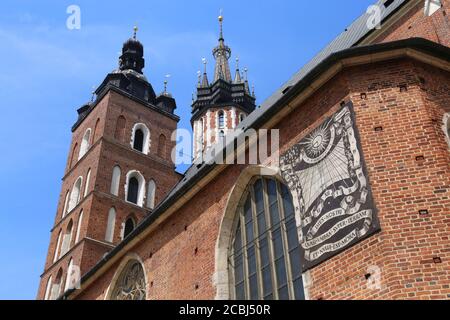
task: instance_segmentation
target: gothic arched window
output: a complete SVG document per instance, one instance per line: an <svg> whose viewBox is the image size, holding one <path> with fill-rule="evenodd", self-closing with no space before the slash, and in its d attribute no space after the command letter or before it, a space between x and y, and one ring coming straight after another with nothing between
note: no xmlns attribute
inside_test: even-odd
<svg viewBox="0 0 450 320"><path fill-rule="evenodd" d="M115 196L118 196L119 192L119 187L121 174L121 170L119 166L115 166L113 169L111 184L110 193Z"/></svg>
<svg viewBox="0 0 450 320"><path fill-rule="evenodd" d="M52 285L50 297L49 299L52 300L56 300L59 296L61 293L61 285L63 282L63 272L62 268L60 268L56 276L55 281Z"/></svg>
<svg viewBox="0 0 450 320"><path fill-rule="evenodd" d="M78 242L80 238L80 235L82 223L83 217L83 209L80 213L79 218L77 224L77 230L75 239L75 243L79 243Z"/></svg>
<svg viewBox="0 0 450 320"><path fill-rule="evenodd" d="M70 193L68 190L66 193L64 204L62 215L63 218L66 214L68 209L69 199Z"/></svg>
<svg viewBox="0 0 450 320"><path fill-rule="evenodd" d="M153 179L151 179L148 184L147 197L146 202L147 200L147 207L150 209L154 209L155 203L156 184L155 183Z"/></svg>
<svg viewBox="0 0 450 320"><path fill-rule="evenodd" d="M111 208L109 211L108 216L106 232L105 237L105 241L109 242L113 242L114 237L114 233L116 217L116 212L115 208Z"/></svg>
<svg viewBox="0 0 450 320"><path fill-rule="evenodd" d="M133 219L131 217L127 219L124 226L124 231L123 238L125 238L133 231L135 227L135 223Z"/></svg>
<svg viewBox="0 0 450 320"><path fill-rule="evenodd" d="M128 189L127 201L137 204L138 199L138 195L139 183L137 179L138 178L133 177L129 180Z"/></svg>
<svg viewBox="0 0 450 320"><path fill-rule="evenodd" d="M139 129L135 131L134 140L134 144L133 146L135 150L142 152L143 150L144 136L144 132L143 134L142 130Z"/></svg>
<svg viewBox="0 0 450 320"><path fill-rule="evenodd" d="M130 171L127 175L126 194L126 198L125 196L126 201L137 205L142 207L144 204L145 181L144 177L137 171Z"/></svg>
<svg viewBox="0 0 450 320"><path fill-rule="evenodd" d="M144 124L140 123L136 124L133 128L131 145L133 149L148 155L149 150L150 132L148 128Z"/></svg>
<svg viewBox="0 0 450 320"><path fill-rule="evenodd" d="M87 129L83 137L79 153L78 160L82 158L87 152L89 149L90 146L91 128Z"/></svg>
<svg viewBox="0 0 450 320"><path fill-rule="evenodd" d="M74 185L71 192L70 197L68 209L68 212L71 212L78 204L80 200L81 191L82 183L82 177L79 177L74 184Z"/></svg>
<svg viewBox="0 0 450 320"><path fill-rule="evenodd" d="M126 265L121 272L115 284L111 294L111 300L146 300L146 283L144 270L142 266L139 262L135 260L130 260Z"/></svg>
<svg viewBox="0 0 450 320"><path fill-rule="evenodd" d="M263 177L258 177L253 180L248 187L240 203L236 217L234 232L229 252L230 289L233 298L240 300L244 299L253 300L262 299L266 300L275 299L283 300L292 299L304 299L304 295L300 259L299 243L292 200L290 193L287 187L275 179Z"/></svg>
<svg viewBox="0 0 450 320"><path fill-rule="evenodd" d="M51 296L52 279L52 277L51 275L47 281L46 289L44 297L44 300L49 300Z"/></svg>
<svg viewBox="0 0 450 320"><path fill-rule="evenodd" d="M61 250L60 257L61 257L67 253L70 249L71 244L72 240L73 230L73 220L70 220L65 233L63 237Z"/></svg>
<svg viewBox="0 0 450 320"><path fill-rule="evenodd" d="M218 128L220 129L224 129L225 127L225 118L224 113L223 111L219 111L218 116Z"/></svg>
<svg viewBox="0 0 450 320"><path fill-rule="evenodd" d="M55 262L59 257L59 250L61 245L62 237L62 230L60 230L60 231L57 238L57 242L54 254L53 262Z"/></svg>
<svg viewBox="0 0 450 320"><path fill-rule="evenodd" d="M91 174L91 169L89 168L87 173L85 185L83 196L84 197L86 197L89 191L89 187Z"/></svg>

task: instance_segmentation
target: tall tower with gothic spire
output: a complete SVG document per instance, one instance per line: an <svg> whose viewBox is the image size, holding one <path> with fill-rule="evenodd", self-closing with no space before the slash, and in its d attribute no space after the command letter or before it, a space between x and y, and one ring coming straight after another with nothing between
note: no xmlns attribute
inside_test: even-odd
<svg viewBox="0 0 450 320"><path fill-rule="evenodd" d="M135 27L134 35L124 43L119 61L119 68L109 73L96 91L96 99L78 109L78 118L72 128L72 140L54 224L51 230L51 236L47 258L38 293L38 299L56 299L76 284L73 282L89 270L133 231L139 222L146 217L180 179L171 158L171 151L175 146L169 137L176 130L179 119L174 113L176 102L167 91L166 82L162 94L157 95L143 73L143 69L145 65L143 44L137 39Z"/></svg>
<svg viewBox="0 0 450 320"><path fill-rule="evenodd" d="M194 157L196 158L214 144L218 142L220 137L225 136L230 130L234 130L239 123L250 113L255 109L255 97L254 90L250 91L247 74L247 68L244 69L244 73L242 76L239 66L239 59L236 57L236 69L234 79L232 77L230 69L229 61L231 57L231 48L226 45L223 34L223 15L218 17L220 29L218 44L213 50L213 56L215 60L215 64L213 81L209 83L207 72L207 60L203 58L204 68L203 76L199 72L199 78L196 97L193 102L191 124L193 128L194 136Z"/></svg>

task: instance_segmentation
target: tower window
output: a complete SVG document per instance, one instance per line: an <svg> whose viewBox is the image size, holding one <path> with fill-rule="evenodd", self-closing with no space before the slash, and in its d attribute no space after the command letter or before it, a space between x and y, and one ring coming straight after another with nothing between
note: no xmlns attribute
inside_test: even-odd
<svg viewBox="0 0 450 320"><path fill-rule="evenodd" d="M154 209L155 203L156 184L155 183L153 179L151 179L148 184L147 197L147 207L150 209Z"/></svg>
<svg viewBox="0 0 450 320"><path fill-rule="evenodd" d="M82 183L82 177L79 177L75 183L72 189L70 196L69 204L68 208L68 212L71 212L78 204L80 200L81 191Z"/></svg>
<svg viewBox="0 0 450 320"><path fill-rule="evenodd" d="M123 238L125 238L133 231L135 227L135 223L133 219L131 217L126 220L124 228L124 233Z"/></svg>
<svg viewBox="0 0 450 320"><path fill-rule="evenodd" d="M105 241L109 242L113 242L114 237L114 233L116 216L116 212L115 208L111 208L108 213L107 228L106 227Z"/></svg>
<svg viewBox="0 0 450 320"><path fill-rule="evenodd" d="M220 129L224 129L225 127L225 118L224 113L223 111L219 111L218 118L218 128Z"/></svg>
<svg viewBox="0 0 450 320"><path fill-rule="evenodd" d="M245 114L241 113L240 112L239 119L239 123L242 122L245 118Z"/></svg>
<svg viewBox="0 0 450 320"><path fill-rule="evenodd" d="M133 129L131 145L133 149L148 155L149 150L150 138L150 131L144 124L140 123L134 126Z"/></svg>
<svg viewBox="0 0 450 320"><path fill-rule="evenodd" d="M134 149L141 152L143 151L143 143L144 135L142 131L143 130L138 129L137 131L136 129L134 140Z"/></svg>
<svg viewBox="0 0 450 320"><path fill-rule="evenodd" d="M139 183L137 179L134 177L133 177L129 180L127 201L137 204L138 196Z"/></svg>
<svg viewBox="0 0 450 320"><path fill-rule="evenodd" d="M118 196L119 192L119 187L121 174L121 170L119 166L115 166L113 169L111 184L110 193L115 196Z"/></svg>
<svg viewBox="0 0 450 320"><path fill-rule="evenodd" d="M142 207L144 203L145 181L144 177L139 172L135 171L131 171L127 174L126 195L126 200L131 203L135 204Z"/></svg>
<svg viewBox="0 0 450 320"><path fill-rule="evenodd" d="M61 289L61 283L63 282L62 277L63 277L63 273L62 268L60 268L55 279L55 282L52 286L50 297L50 300L55 300L59 297Z"/></svg>
<svg viewBox="0 0 450 320"><path fill-rule="evenodd" d="M60 231L57 238L57 242L54 254L53 262L55 262L59 257L59 250L61 245L62 237L62 230L60 230Z"/></svg>
<svg viewBox="0 0 450 320"><path fill-rule="evenodd" d="M80 238L80 235L81 229L83 218L83 211L81 211L79 217L77 225L77 230L76 234L75 243L79 243L78 242Z"/></svg>
<svg viewBox="0 0 450 320"><path fill-rule="evenodd" d="M89 191L90 178L91 174L91 169L89 169L87 173L85 187L83 197L86 197Z"/></svg>
<svg viewBox="0 0 450 320"><path fill-rule="evenodd" d="M49 300L51 295L52 278L52 277L51 275L47 281L47 284L45 293L44 300Z"/></svg>
<svg viewBox="0 0 450 320"><path fill-rule="evenodd" d="M78 158L79 161L85 154L86 154L89 149L90 145L91 129L87 129L83 137Z"/></svg>
<svg viewBox="0 0 450 320"><path fill-rule="evenodd" d="M253 300L262 299L266 300L275 299L283 300L294 299L304 299L303 285L300 261L299 243L292 199L288 188L276 180L271 178L258 177L248 187L241 201L236 217L235 228L228 259L232 292L235 298L240 300L244 299Z"/></svg>
<svg viewBox="0 0 450 320"><path fill-rule="evenodd" d="M60 256L61 257L67 253L70 249L71 244L72 240L73 228L73 221L71 220L68 225L66 229L66 231L63 238L61 251Z"/></svg>

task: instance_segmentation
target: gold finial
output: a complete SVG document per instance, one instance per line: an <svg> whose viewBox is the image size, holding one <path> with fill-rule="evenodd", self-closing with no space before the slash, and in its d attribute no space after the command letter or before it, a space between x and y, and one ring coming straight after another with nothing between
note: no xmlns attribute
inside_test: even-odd
<svg viewBox="0 0 450 320"><path fill-rule="evenodd" d="M137 34L138 28L137 26L134 26L133 31L134 29L133 39L136 39L137 38Z"/></svg>
<svg viewBox="0 0 450 320"><path fill-rule="evenodd" d="M223 18L222 9L220 9L220 13L218 18L220 26L220 35L219 39L223 41Z"/></svg>

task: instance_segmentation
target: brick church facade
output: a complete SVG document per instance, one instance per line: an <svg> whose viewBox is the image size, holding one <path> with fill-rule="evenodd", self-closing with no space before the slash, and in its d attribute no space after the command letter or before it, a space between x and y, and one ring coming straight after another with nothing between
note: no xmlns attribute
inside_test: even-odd
<svg viewBox="0 0 450 320"><path fill-rule="evenodd" d="M234 75L230 70L231 49L225 44L220 16L220 40L213 52L215 63L214 78L200 73L197 94L192 104L193 152L196 162L182 175L176 172L171 153L175 145L170 136L177 128L176 101L166 90L157 96L144 74L143 46L135 36L124 43L118 69L110 73L96 91L96 100L80 108L77 121L72 128L72 140L46 261L37 299L424 299L450 299L450 47L450 0L390 0L377 2L381 17L379 28L369 28L370 12L361 16L257 109L252 88L238 66ZM251 164L216 164L202 162L203 156L224 146L219 142L234 133L268 129L271 144L279 135L279 150ZM250 158L251 142L231 155Z"/></svg>

